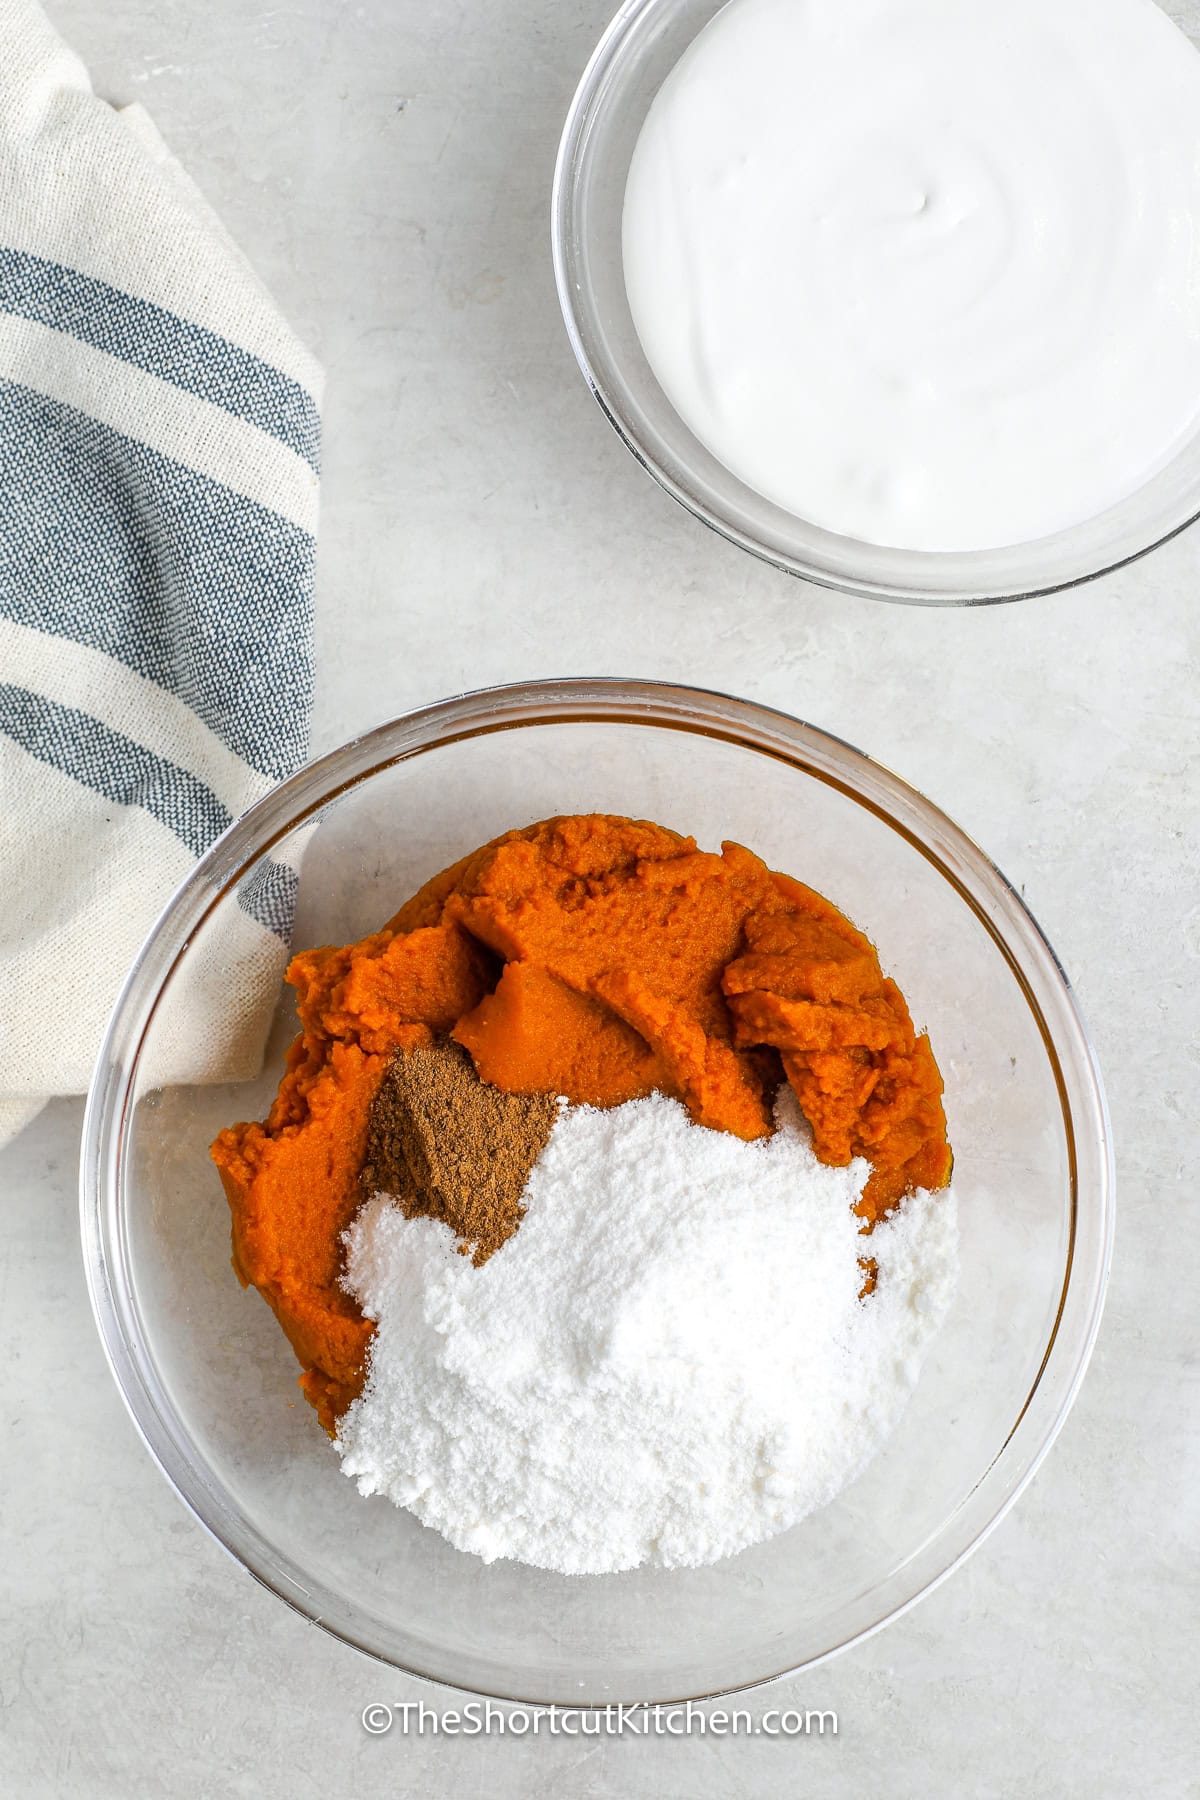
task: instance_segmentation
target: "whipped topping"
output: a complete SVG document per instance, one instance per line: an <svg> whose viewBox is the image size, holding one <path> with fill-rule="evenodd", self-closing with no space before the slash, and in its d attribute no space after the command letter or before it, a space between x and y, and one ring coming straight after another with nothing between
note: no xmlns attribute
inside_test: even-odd
<svg viewBox="0 0 1200 1800"><path fill-rule="evenodd" d="M1200 414L1200 54L1150 0L733 0L692 43L656 95L632 157L624 208L624 273L633 318L650 366L682 419L715 456L752 489L813 524L872 543L917 550L975 550L1014 545L1077 525L1133 494L1191 436Z"/></svg>

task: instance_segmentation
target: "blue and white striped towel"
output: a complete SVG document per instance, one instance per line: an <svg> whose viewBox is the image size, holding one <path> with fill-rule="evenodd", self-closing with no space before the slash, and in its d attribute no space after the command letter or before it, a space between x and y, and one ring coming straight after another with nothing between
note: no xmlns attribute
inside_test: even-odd
<svg viewBox="0 0 1200 1800"><path fill-rule="evenodd" d="M199 854L232 819L306 757L311 701L311 597L317 515L320 371L138 106L116 110L93 94L85 71L31 0L0 1L0 1144L13 1135L51 1095L84 1091L117 986L157 912ZM282 864L247 909L225 975L257 1018L240 1021L247 1043L259 1036L284 957L295 877ZM233 1073L220 1045L195 1044L177 1080Z"/></svg>

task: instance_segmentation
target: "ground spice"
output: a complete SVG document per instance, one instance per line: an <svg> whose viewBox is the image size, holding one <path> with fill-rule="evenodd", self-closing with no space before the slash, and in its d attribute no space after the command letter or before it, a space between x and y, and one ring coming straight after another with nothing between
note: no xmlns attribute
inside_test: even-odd
<svg viewBox="0 0 1200 1800"><path fill-rule="evenodd" d="M511 1094L481 1081L466 1050L445 1038L398 1053L389 1065L371 1108L361 1186L366 1193L384 1192L395 1197L408 1217L428 1217L445 1222L460 1240L460 1248L479 1267L517 1230L523 1211L521 1200L529 1173L548 1140L559 1110L555 1096Z"/></svg>

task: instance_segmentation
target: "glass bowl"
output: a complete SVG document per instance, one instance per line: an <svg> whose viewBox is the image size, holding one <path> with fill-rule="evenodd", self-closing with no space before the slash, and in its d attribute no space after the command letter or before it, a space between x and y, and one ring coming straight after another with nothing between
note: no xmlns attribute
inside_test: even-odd
<svg viewBox="0 0 1200 1800"><path fill-rule="evenodd" d="M625 0L588 63L566 119L557 158L552 197L552 248L558 293L571 345L592 393L626 445L666 491L714 530L782 569L827 586L871 597L914 603L971 605L1018 599L1078 584L1136 559L1200 517L1200 428L1166 466L1129 499L1075 528L1007 549L956 553L902 551L873 545L820 529L765 499L727 470L683 422L657 382L641 349L624 287L621 234L624 193L632 153L652 100L683 52L725 0ZM1200 42L1200 0L1176 0L1164 10Z"/></svg>
<svg viewBox="0 0 1200 1800"><path fill-rule="evenodd" d="M1075 1396L1098 1328L1112 1232L1110 1138L1099 1074L1064 973L1021 901L983 854L928 801L865 756L811 726L737 699L653 683L586 680L534 683L452 698L389 723L315 762L260 801L212 847L166 909L130 973L103 1046L88 1103L81 1173L83 1241L93 1303L114 1374L151 1452L194 1514L256 1578L321 1627L402 1670L505 1700L572 1705L673 1701L733 1691L812 1664L882 1626L941 1580L983 1539L1032 1476ZM247 1048L229 1028L229 1000L247 984L245 915L288 862L299 869L295 942L345 941L376 927L427 877L503 828L584 809L656 818L713 847L732 837L831 896L873 939L931 1038L944 1074L959 1198L962 1273L959 1299L899 1428L867 1471L837 1501L782 1536L707 1569L568 1578L462 1554L383 1498L362 1499L298 1391L295 1359L264 1302L239 1287L230 1266L229 1213L207 1149L219 1126L266 1112L294 1023L277 958L265 985L281 995L263 1074L218 1085L177 1086L177 1045L209 1046L217 1075L244 1076Z"/></svg>

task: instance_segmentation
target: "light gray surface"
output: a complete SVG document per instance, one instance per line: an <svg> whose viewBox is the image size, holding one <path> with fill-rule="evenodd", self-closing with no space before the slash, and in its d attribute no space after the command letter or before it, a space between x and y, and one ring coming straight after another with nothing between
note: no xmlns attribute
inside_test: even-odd
<svg viewBox="0 0 1200 1800"><path fill-rule="evenodd" d="M233 0L124 0L119 8L59 0L53 13L110 98L142 100L329 369L320 579L318 749L401 709L464 686L539 674L623 672L721 686L791 710L855 742L919 785L972 832L1026 894L1077 984L1107 1075L1120 1163L1117 1254L1102 1340L1077 1409L1031 1492L967 1567L905 1619L866 1645L757 1703L837 1708L838 1740L641 1742L368 1739L358 1721L367 1701L437 1696L376 1667L297 1620L225 1558L181 1509L141 1448L106 1371L88 1311L75 1231L78 1103L56 1102L1 1159L0 1328L7 1375L0 1509L7 1593L0 1616L0 1789L7 1794L644 1796L1194 1795L1198 1500L1196 1277L1183 1235L1196 1224L1192 1115L1200 1064L1195 1018L1200 932L1196 831L1200 792L1200 530L1101 585L1015 608L940 614L849 601L778 577L703 531L658 492L609 433L578 379L558 319L546 246L549 179L559 120L605 12L605 0L348 5L307 0L279 9Z"/></svg>

